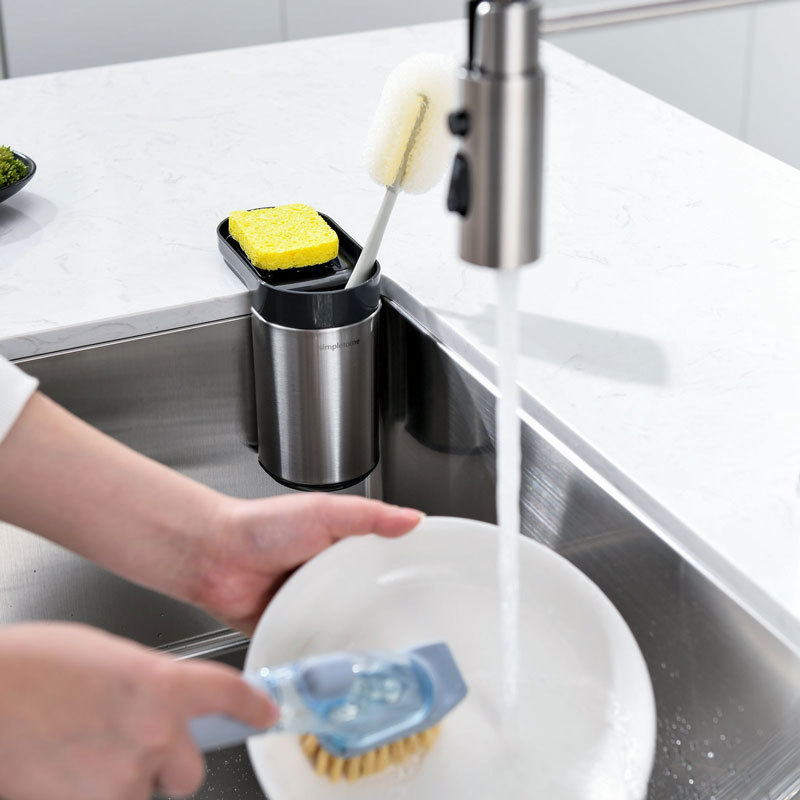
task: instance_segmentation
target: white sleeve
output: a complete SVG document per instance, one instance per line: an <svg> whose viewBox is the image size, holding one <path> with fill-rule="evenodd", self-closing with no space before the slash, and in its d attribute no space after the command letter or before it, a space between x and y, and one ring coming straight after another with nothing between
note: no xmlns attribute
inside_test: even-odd
<svg viewBox="0 0 800 800"><path fill-rule="evenodd" d="M25 405L38 386L38 380L30 376L0 356L0 443L4 439L23 409Z"/></svg>

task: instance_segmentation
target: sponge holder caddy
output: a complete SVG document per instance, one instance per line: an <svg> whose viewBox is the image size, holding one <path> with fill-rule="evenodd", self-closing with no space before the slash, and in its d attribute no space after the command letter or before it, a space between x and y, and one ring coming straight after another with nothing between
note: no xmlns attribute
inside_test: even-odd
<svg viewBox="0 0 800 800"><path fill-rule="evenodd" d="M329 264L288 270L266 271L255 268L229 232L227 218L218 225L218 245L227 264L250 290L257 429L258 461L277 482L296 489L333 491L351 486L366 478L377 464L379 455L376 369L378 326L380 307L380 266L376 260L368 280L349 289L344 286L362 248L328 216L321 215L339 237L339 256Z"/></svg>

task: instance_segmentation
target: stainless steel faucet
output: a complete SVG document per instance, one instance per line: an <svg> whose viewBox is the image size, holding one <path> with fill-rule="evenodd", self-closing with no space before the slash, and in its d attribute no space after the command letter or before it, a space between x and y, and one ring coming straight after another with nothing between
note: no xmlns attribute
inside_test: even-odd
<svg viewBox="0 0 800 800"><path fill-rule="evenodd" d="M461 215L459 253L469 263L508 270L530 263L539 258L541 246L542 164L544 76L538 62L538 34L589 29L622 23L766 2L760 0L608 0L552 11L541 19L541 7L532 0L471 0L467 3L469 22L468 58L459 72L460 108L449 116L450 130L462 140L454 163L448 197L448 209Z"/></svg>
<svg viewBox="0 0 800 800"><path fill-rule="evenodd" d="M543 113L544 77L538 62L540 6L530 0L471 0L468 5L469 21L468 60L459 72L461 107L449 117L450 130L462 140L455 159L448 196L448 208L461 215L460 238L460 256L470 263L502 269L515 269L539 258L541 235Z"/></svg>

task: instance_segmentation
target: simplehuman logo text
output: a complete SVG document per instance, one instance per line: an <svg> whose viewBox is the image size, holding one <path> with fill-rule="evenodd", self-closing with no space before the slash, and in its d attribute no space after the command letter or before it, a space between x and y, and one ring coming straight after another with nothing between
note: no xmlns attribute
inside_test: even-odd
<svg viewBox="0 0 800 800"><path fill-rule="evenodd" d="M344 342L339 342L332 344L320 344L320 350L325 351L335 351L341 348L347 348L351 347L356 346L360 343L360 339L355 339L350 341Z"/></svg>

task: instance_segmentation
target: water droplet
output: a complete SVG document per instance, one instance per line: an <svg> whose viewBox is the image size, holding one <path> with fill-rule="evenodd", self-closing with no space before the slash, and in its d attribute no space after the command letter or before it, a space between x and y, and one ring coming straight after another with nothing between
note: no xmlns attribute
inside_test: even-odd
<svg viewBox="0 0 800 800"><path fill-rule="evenodd" d="M714 753L713 751L709 751L707 754L707 756L709 759L713 759L714 757Z"/></svg>

